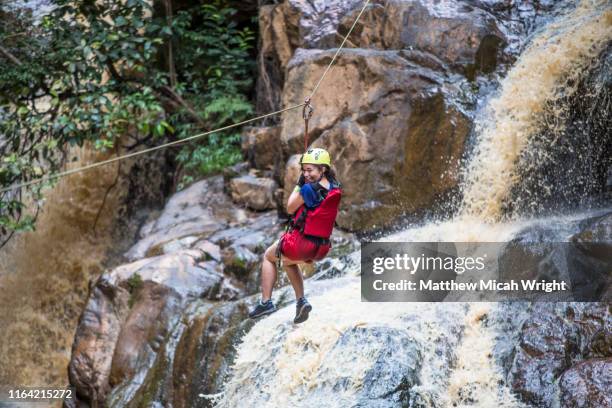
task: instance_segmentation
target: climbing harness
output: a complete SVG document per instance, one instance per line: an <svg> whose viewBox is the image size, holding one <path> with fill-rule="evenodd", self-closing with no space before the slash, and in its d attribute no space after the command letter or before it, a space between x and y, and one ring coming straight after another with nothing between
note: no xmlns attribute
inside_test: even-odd
<svg viewBox="0 0 612 408"><path fill-rule="evenodd" d="M277 245L275 254L277 258L277 270L281 270L281 258L282 254L281 251L282 243L286 233L288 232L288 224L287 227L284 232L279 239Z"/></svg>

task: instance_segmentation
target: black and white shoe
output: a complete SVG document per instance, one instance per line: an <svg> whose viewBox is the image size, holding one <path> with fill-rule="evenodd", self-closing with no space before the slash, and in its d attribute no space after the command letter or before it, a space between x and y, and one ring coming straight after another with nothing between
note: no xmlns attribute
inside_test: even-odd
<svg viewBox="0 0 612 408"><path fill-rule="evenodd" d="M302 297L297 300L296 305L296 315L294 319L294 323L301 323L307 320L309 313L312 309L312 307L306 299L305 297Z"/></svg>
<svg viewBox="0 0 612 408"><path fill-rule="evenodd" d="M255 318L275 312L277 309L271 299L267 301L262 303L260 299L257 305L253 310L249 312L249 318L255 319Z"/></svg>

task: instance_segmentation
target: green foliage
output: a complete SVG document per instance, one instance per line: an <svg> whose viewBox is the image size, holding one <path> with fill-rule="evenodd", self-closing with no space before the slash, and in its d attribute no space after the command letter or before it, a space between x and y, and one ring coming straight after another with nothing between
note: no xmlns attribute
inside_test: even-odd
<svg viewBox="0 0 612 408"><path fill-rule="evenodd" d="M170 20L155 10L144 0L128 0L120 2L94 2L87 0L55 0L56 8L37 25L25 12L0 10L0 44L10 55L0 54L0 186L5 187L59 171L65 162L68 147L89 142L98 150L114 149L121 136L129 135L141 143L161 144L164 138L183 139L208 130L244 120L254 112L248 97L252 90L254 65L250 56L256 35L249 27L239 27L235 21L236 11L220 1L176 11ZM203 175L215 172L241 159L239 134L237 128L197 139L183 145L177 156L183 175L179 188ZM23 193L29 194L32 203L43 202L42 189L55 184L55 179L42 184L34 184L25 189L3 193L0 197L0 226L2 233L33 228L33 217L24 216ZM169 47L174 55L173 61L168 61ZM176 76L169 75L171 62Z"/></svg>
<svg viewBox="0 0 612 408"><path fill-rule="evenodd" d="M213 133L208 138L208 143L199 145L186 147L177 155L177 159L185 164L184 168L187 174L183 178L178 187L179 190L194 180L192 174L207 174L214 173L224 168L237 162L243 157L239 146L240 138L240 134L236 133L231 133L227 135L219 133Z"/></svg>
<svg viewBox="0 0 612 408"><path fill-rule="evenodd" d="M186 73L185 92L196 105L204 108L198 112L212 128L217 128L247 119L253 112L252 105L246 96L253 85L252 74L254 67L249 54L255 39L253 31L248 27L239 30L232 18L236 12L234 8L223 7L222 2L217 2L201 6L195 13L184 11L178 12L172 27L178 38L177 69ZM235 130L209 135L207 143L185 145L177 157L182 164L185 174L177 188L182 188L194 179L194 175L214 173L242 159L240 148L240 135ZM196 133L196 129L187 128L179 134L179 138L188 137Z"/></svg>
<svg viewBox="0 0 612 408"><path fill-rule="evenodd" d="M137 273L133 273L128 279L127 282L129 289L131 293L138 289L142 286L144 281L142 279L141 275Z"/></svg>
<svg viewBox="0 0 612 408"><path fill-rule="evenodd" d="M128 278L126 282L128 286L128 290L130 294L130 299L129 297L128 304L131 309L132 308L139 290L141 289L144 284L144 282L140 274L134 273Z"/></svg>

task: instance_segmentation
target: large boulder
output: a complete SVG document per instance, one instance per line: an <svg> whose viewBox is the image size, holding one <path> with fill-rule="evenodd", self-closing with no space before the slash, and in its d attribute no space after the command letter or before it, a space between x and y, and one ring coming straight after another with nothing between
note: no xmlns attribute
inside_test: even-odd
<svg viewBox="0 0 612 408"><path fill-rule="evenodd" d="M194 406L213 407L211 399L204 397L219 392L228 373L235 354L235 345L242 335L251 328L254 322L248 318L248 311L259 300L254 296L235 302L231 302L214 306L208 309L203 309L192 316L181 335L174 351L174 369L167 374L172 378L171 386L155 390L159 394L164 393L172 397L172 406L185 408Z"/></svg>
<svg viewBox="0 0 612 408"><path fill-rule="evenodd" d="M242 135L242 149L248 159L250 165L254 168L264 170L269 169L273 169L277 166L281 152L280 148L279 139L280 128L276 125L271 127L252 127L247 129Z"/></svg>
<svg viewBox="0 0 612 408"><path fill-rule="evenodd" d="M556 280L566 282L569 288L566 292L539 293L530 295L524 292L523 296L537 298L541 301L568 300L591 302L610 301L612 294L610 268L612 261L612 213L604 211L583 219L568 221L562 236L558 224L540 223L529 225L516 232L510 242L504 244L497 256L499 276L501 280Z"/></svg>
<svg viewBox="0 0 612 408"><path fill-rule="evenodd" d="M610 358L610 327L612 327L612 318L607 303L538 303L520 329L519 339L508 375L508 381L514 391L524 402L536 406L552 406L554 400L558 399L556 379L571 369L575 370L565 378L563 393L566 399L577 398L577 394L585 394L579 377L586 379L588 369L580 365L582 361L592 358ZM601 381L592 378L586 380L586 384L595 389L601 386ZM564 406L585 406L568 404Z"/></svg>
<svg viewBox="0 0 612 408"><path fill-rule="evenodd" d="M156 354L169 332L176 323L177 316L181 306L181 298L173 289L165 285L161 285L151 281L144 281L134 296L134 304L124 322L115 346L109 379L109 384L113 387L133 378L137 372L143 369L143 363Z"/></svg>
<svg viewBox="0 0 612 408"><path fill-rule="evenodd" d="M314 3L301 0L289 0L273 5L265 5L260 7L259 16L259 31L261 35L261 45L259 53L259 74L257 82L257 111L266 112L279 109L281 101L281 93L286 80L286 66L297 48L329 48L335 46L341 41L337 31L339 21L345 14L359 5L360 0L336 0Z"/></svg>
<svg viewBox="0 0 612 408"><path fill-rule="evenodd" d="M90 404L101 406L135 406L151 397L150 387L157 389L160 372L164 373L173 357L175 336L180 336L183 318L194 302L206 305L236 299L248 293L258 292L259 255L278 235L280 228L275 213L258 213L237 207L224 190L224 176L214 176L195 183L171 197L163 210L141 228L138 240L124 256L128 262L108 270L90 285L89 299L77 325L69 369L70 382L77 390L77 400L65 403L69 407ZM245 313L246 307L241 307L241 314Z"/></svg>
<svg viewBox="0 0 612 408"><path fill-rule="evenodd" d="M276 208L275 191L276 193L277 185L273 179L262 177L258 177L248 174L239 177L233 178L230 182L231 195L234 202L240 203L254 210L263 210Z"/></svg>
<svg viewBox="0 0 612 408"><path fill-rule="evenodd" d="M503 47L508 42L497 18L484 9L456 1L441 1L437 2L423 1L388 0L373 3L363 15L351 40L355 47L371 49L402 49L415 50L435 56L453 70L473 80L477 73L488 73L495 69ZM342 18L339 28L339 32L347 32L357 15L356 10Z"/></svg>
<svg viewBox="0 0 612 408"><path fill-rule="evenodd" d="M196 249L190 249L124 264L102 275L92 286L91 295L77 327L69 369L70 382L75 386L80 399L101 403L112 388L122 383L131 382L138 372L149 370L148 365L180 316L186 304L195 299L223 300L236 299L241 293L241 284L230 277L224 276L221 265L211 260L206 262L204 252Z"/></svg>
<svg viewBox="0 0 612 408"><path fill-rule="evenodd" d="M564 373L559 380L561 407L567 408L607 407L612 406L612 395L609 390L612 389L612 357L602 359L593 359L582 362L571 368Z"/></svg>
<svg viewBox="0 0 612 408"><path fill-rule="evenodd" d="M131 247L124 256L131 261L147 257L162 254L164 245L174 240L190 236L201 236L211 234L227 226L227 219L234 216L235 209L227 204L232 201L223 193L223 179L220 175L209 179L202 180L175 194L169 199L160 215L143 226L139 233L140 240ZM234 210L231 214L223 214L228 209Z"/></svg>
<svg viewBox="0 0 612 408"><path fill-rule="evenodd" d="M90 298L80 318L72 348L72 355L68 370L70 384L75 387L78 398L102 406L105 398L112 388L109 379L115 346L121 330L121 325L129 310L128 303L129 293L126 289L114 286L105 280L101 280L91 289Z"/></svg>

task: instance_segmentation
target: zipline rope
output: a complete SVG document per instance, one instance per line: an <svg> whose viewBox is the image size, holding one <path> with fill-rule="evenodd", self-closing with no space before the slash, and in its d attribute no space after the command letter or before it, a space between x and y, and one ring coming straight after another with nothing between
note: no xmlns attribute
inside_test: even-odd
<svg viewBox="0 0 612 408"><path fill-rule="evenodd" d="M178 140L150 148L140 151L135 152L94 163L78 168L72 169L52 175L38 179L31 180L28 182L19 184L6 188L1 189L0 192L3 192L59 177L61 177L90 169L128 158L143 154L170 146L186 142L196 138L205 136L209 134L229 129L235 127L270 116L301 107L304 103L263 115L234 124L199 134L194 135L187 138Z"/></svg>
<svg viewBox="0 0 612 408"><path fill-rule="evenodd" d="M0 189L0 193L27 186L52 179L57 178L98 167L118 161L174 145L187 142L194 139L218 132L233 128L251 122L298 108L303 106L312 109L310 105L310 101L318 89L320 85L335 61L338 55L370 1L366 0L364 5L327 67L323 74L315 86L309 97L306 98L304 103L252 118L244 121L191 136L187 138L178 140L150 148L94 163L74 169L68 170L30 181L13 185L12 186ZM307 133L305 140L307 144Z"/></svg>

